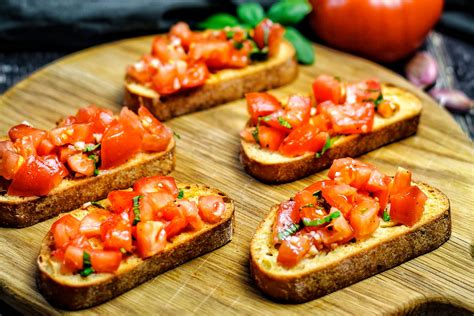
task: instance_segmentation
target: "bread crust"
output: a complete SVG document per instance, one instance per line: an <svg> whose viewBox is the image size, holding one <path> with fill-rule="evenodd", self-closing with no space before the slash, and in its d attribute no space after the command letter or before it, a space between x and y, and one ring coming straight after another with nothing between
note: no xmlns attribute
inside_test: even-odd
<svg viewBox="0 0 474 316"><path fill-rule="evenodd" d="M208 225L199 232L191 233L183 233L188 235L167 245L164 251L137 264L127 268L122 272L111 274L97 281L87 282L83 284L73 284L63 276L55 276L51 274L47 267L54 241L50 231L43 241L38 259L37 287L45 298L53 305L68 310L74 310L83 309L103 303L145 282L166 271L184 263L194 258L216 249L231 241L234 227L234 202L226 195L220 191L206 186L193 184L186 187L197 188L203 192L222 196L226 205L226 211L222 220L216 224ZM181 188L186 185L180 184Z"/></svg>
<svg viewBox="0 0 474 316"><path fill-rule="evenodd" d="M137 179L147 176L158 174L165 175L174 170L175 164L175 142L173 138L165 151L158 153L140 153L129 161L115 168L101 172L98 176L79 179L64 180L46 196L42 197L26 197L0 196L0 226L5 227L13 227L18 228L30 226L55 216L63 212L67 212L80 206L85 202L98 200L106 197L111 190L116 190L130 187Z"/></svg>
<svg viewBox="0 0 474 316"><path fill-rule="evenodd" d="M309 154L289 160L283 160L280 162L269 162L264 158L265 154L258 156L250 153L249 147L253 145L241 140L240 153L240 160L246 172L257 179L265 183L284 183L294 181L322 170L330 166L335 159L347 157L356 157L380 147L416 134L419 123L421 114L421 104L418 104L417 110L402 119L385 124L369 133L356 135L344 136L344 140L337 143L329 149L319 159L313 154ZM391 87L396 93L401 90ZM266 149L259 152L266 152ZM408 95L408 91L403 93ZM402 110L404 105L401 103Z"/></svg>
<svg viewBox="0 0 474 316"><path fill-rule="evenodd" d="M241 98L247 93L267 90L279 87L289 83L297 77L298 71L298 66L296 61L294 48L284 40L282 46L285 53L279 58L273 62L263 62L251 65L241 70L225 70L217 73L212 80L208 80L203 86L191 89L167 96L160 96L156 93L147 94L141 93L141 89L134 89L134 81L131 77L127 76L125 80L124 105L136 111L142 104L146 107L161 121L192 112L203 110Z"/></svg>
<svg viewBox="0 0 474 316"><path fill-rule="evenodd" d="M387 241L368 247L363 247L346 255L343 259L308 271L304 270L300 272L286 275L268 272L258 261L258 256L255 246L255 236L262 233L264 223L269 220L273 221L276 209L274 209L260 225L252 241L250 256L250 271L257 287L265 294L272 299L285 302L300 303L309 301L338 290L393 267L437 248L449 239L451 232L450 207L449 200L442 192L424 183L416 183L427 195L438 203L435 216L424 222L417 224L405 233L395 234Z"/></svg>

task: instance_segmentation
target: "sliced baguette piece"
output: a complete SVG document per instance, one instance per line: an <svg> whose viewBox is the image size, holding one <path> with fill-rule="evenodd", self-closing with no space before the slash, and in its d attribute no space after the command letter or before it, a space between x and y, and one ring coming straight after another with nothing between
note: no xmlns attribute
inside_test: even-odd
<svg viewBox="0 0 474 316"><path fill-rule="evenodd" d="M51 252L54 242L52 232L48 233L43 241L37 261L38 268L37 285L44 297L53 305L68 310L74 310L86 308L100 304L113 298L166 271L184 263L194 258L216 249L231 241L234 227L234 202L226 195L220 191L203 185L191 184L178 184L179 188L183 190L185 198L196 201L200 195L218 195L222 197L226 205L226 209L220 222L213 224L205 224L204 228L197 232L183 232L175 237L172 242L168 242L163 252L149 258L145 259L132 255L122 262L115 273L96 273L84 278L78 274L72 275L65 275L60 273L60 263L51 259ZM86 210L79 209L71 212L80 220L87 214Z"/></svg>
<svg viewBox="0 0 474 316"><path fill-rule="evenodd" d="M300 303L315 299L350 285L421 255L437 248L449 239L451 232L450 207L448 198L440 191L424 183L416 183L428 197L422 217L413 227L382 222L380 226L369 239L340 246L330 252L320 253L312 258L306 258L301 261L293 268L287 269L277 264L277 256L278 252L271 242L272 227L278 206L272 207L271 211L258 228L251 242L250 251L250 268L252 276L257 286L267 295L274 300L288 302Z"/></svg>
<svg viewBox="0 0 474 316"><path fill-rule="evenodd" d="M175 142L173 138L165 151L157 153L139 153L134 157L125 163L115 168L105 170L101 170L98 176L74 179L65 179L46 196L42 197L23 197L4 195L0 195L0 226L5 227L14 227L19 228L33 225L37 223L55 216L63 212L69 211L81 206L85 202L98 200L104 198L112 190L124 189L129 187L137 180L143 177L158 174L165 175L174 170L175 164Z"/></svg>
<svg viewBox="0 0 474 316"><path fill-rule="evenodd" d="M356 157L382 146L407 137L416 133L418 126L422 109L421 101L416 96L409 92L391 85L386 84L381 87L384 98L394 102L399 105L399 110L391 117L385 119L376 114L372 132L365 134L342 136L319 158L312 154L308 154L297 157L288 157L266 149L262 149L259 145L241 140L240 159L246 172L260 181L267 183L283 183L297 180L329 167L335 159L346 157Z"/></svg>
<svg viewBox="0 0 474 316"><path fill-rule="evenodd" d="M161 121L188 113L206 109L231 101L242 98L246 92L263 91L282 86L289 83L295 79L298 73L298 67L295 58L295 50L289 42L283 40L277 55L263 62L256 62L242 69L228 69L219 71L211 75L203 86L167 96L160 96L156 91L135 82L130 76L126 76L125 81L124 105L136 111L140 105L144 105Z"/></svg>

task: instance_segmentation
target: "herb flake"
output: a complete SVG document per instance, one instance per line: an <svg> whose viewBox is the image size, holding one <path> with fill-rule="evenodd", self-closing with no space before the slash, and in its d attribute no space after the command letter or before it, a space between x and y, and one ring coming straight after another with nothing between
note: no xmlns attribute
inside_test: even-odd
<svg viewBox="0 0 474 316"><path fill-rule="evenodd" d="M89 252L83 251L83 269L79 272L82 277L86 277L91 274L95 272L91 265L91 260Z"/></svg>
<svg viewBox="0 0 474 316"><path fill-rule="evenodd" d="M97 155L93 154L92 154L88 156L88 158L94 161L94 176L95 176L99 175L99 171L98 166L99 159Z"/></svg>
<svg viewBox="0 0 474 316"><path fill-rule="evenodd" d="M179 189L179 192L177 197L178 199L182 199L184 196L184 191L181 189Z"/></svg>
<svg viewBox="0 0 474 316"><path fill-rule="evenodd" d="M280 125L286 128L291 129L292 127L290 123L288 121L281 117L278 117L278 121Z"/></svg>
<svg viewBox="0 0 474 316"><path fill-rule="evenodd" d="M383 219L384 222L388 222L392 219L391 218L387 210L384 210L382 219Z"/></svg>
<svg viewBox="0 0 474 316"><path fill-rule="evenodd" d="M257 143L258 145L259 141L259 137L258 128L258 124L252 132L252 135L255 140Z"/></svg>
<svg viewBox="0 0 474 316"><path fill-rule="evenodd" d="M179 134L174 131L173 130L173 134L177 139L181 139L181 138L180 134Z"/></svg>
<svg viewBox="0 0 474 316"><path fill-rule="evenodd" d="M283 240L287 238L287 237L292 235L298 231L300 226L297 224L293 223L292 225L285 230L281 232L278 233L278 236L279 240Z"/></svg>
<svg viewBox="0 0 474 316"><path fill-rule="evenodd" d="M102 145L99 143L95 145L92 145L92 144L85 146L85 147L83 151L84 153L91 152L92 152L100 147Z"/></svg>
<svg viewBox="0 0 474 316"><path fill-rule="evenodd" d="M141 221L140 215L139 200L143 197L140 195L133 197L133 205L134 219L132 225L135 226Z"/></svg>
<svg viewBox="0 0 474 316"><path fill-rule="evenodd" d="M337 218L341 216L341 212L340 211L336 211L323 218L320 219L310 220L306 218L303 219L303 224L308 227L313 227L323 225L323 224L331 222L332 220Z"/></svg>
<svg viewBox="0 0 474 316"><path fill-rule="evenodd" d="M91 205L96 207L98 208L105 209L105 207L103 205L96 201L93 201L92 200Z"/></svg>

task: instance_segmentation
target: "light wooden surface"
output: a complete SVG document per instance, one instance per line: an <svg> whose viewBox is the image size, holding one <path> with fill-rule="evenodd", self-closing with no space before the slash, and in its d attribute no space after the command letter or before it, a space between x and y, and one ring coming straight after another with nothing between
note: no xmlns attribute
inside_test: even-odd
<svg viewBox="0 0 474 316"><path fill-rule="evenodd" d="M286 314L307 313L344 313L365 314L439 310L451 305L474 311L472 242L473 230L474 164L472 144L448 114L434 104L431 99L390 71L361 59L317 45L317 61L314 66L301 67L299 78L293 83L277 91L283 93L299 92L308 93L313 78L319 73L330 73L346 79L360 79L375 77L411 90L423 100L424 110L418 135L361 156L362 160L376 164L383 172L394 174L398 165L413 170L415 180L427 182L445 192L451 201L453 233L450 240L438 249L390 270L314 301L299 305L284 305L270 301L255 288L249 276L248 263L249 243L257 225L272 205L291 196L294 192L325 176L326 171L293 183L275 186L265 185L253 179L243 171L238 159L239 132L247 120L245 101L240 100L209 110L180 117L167 122L182 137L177 142L177 169L172 175L181 181L204 183L221 189L236 201L236 229L232 242L221 248L172 270L107 303L82 312L86 313L133 314L192 312L207 314L264 314L282 312ZM93 103L119 111L122 97L122 83L125 67L149 49L150 36L118 42L89 49L62 59L37 72L8 91L0 99L0 134L5 134L11 125L26 120L38 127L51 128L56 121L63 116L75 113L78 108ZM41 240L54 220L50 220L22 230L0 228L0 294L2 299L21 311L39 313L60 313L42 298L35 286L36 260Z"/></svg>

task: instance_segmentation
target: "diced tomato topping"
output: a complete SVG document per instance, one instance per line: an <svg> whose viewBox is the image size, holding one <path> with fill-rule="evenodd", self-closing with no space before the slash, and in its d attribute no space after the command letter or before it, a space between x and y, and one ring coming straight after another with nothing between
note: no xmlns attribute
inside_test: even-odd
<svg viewBox="0 0 474 316"><path fill-rule="evenodd" d="M142 258L146 258L154 255L162 251L166 247L167 238L165 229L165 225L161 222L157 221L148 221L144 222L139 222L137 225L137 254Z"/></svg>
<svg viewBox="0 0 474 316"><path fill-rule="evenodd" d="M378 114L384 118L387 118L393 116L394 114L398 109L398 105L395 103L388 100L383 100L378 104L377 109L377 114Z"/></svg>
<svg viewBox="0 0 474 316"><path fill-rule="evenodd" d="M226 205L222 197L218 196L200 196L198 200L198 204L199 214L201 218L205 221L209 223L217 223L223 216L226 209Z"/></svg>
<svg viewBox="0 0 474 316"><path fill-rule="evenodd" d="M353 206L357 193L357 189L346 184L337 184L332 186L326 187L321 189L322 195L327 202L332 206L340 210L345 217L348 217Z"/></svg>
<svg viewBox="0 0 474 316"><path fill-rule="evenodd" d="M274 151L278 150L278 149L282 143L285 137L285 133L279 130L273 128L260 125L261 126L257 126L259 143L261 147L269 150Z"/></svg>
<svg viewBox="0 0 474 316"><path fill-rule="evenodd" d="M362 240L367 238L371 236L376 229L378 228L380 220L378 216L379 210L379 204L373 199L367 196L359 195L358 194L356 203L351 211L350 216L350 224L354 231L354 235L357 240Z"/></svg>
<svg viewBox="0 0 474 316"><path fill-rule="evenodd" d="M89 106L84 108L79 109L76 115L76 123L92 123L92 132L94 133L103 134L106 129L115 119L113 114L111 110L100 108L94 105Z"/></svg>
<svg viewBox="0 0 474 316"><path fill-rule="evenodd" d="M94 141L93 134L93 123L76 123L78 124L67 125L69 126L59 127L54 129L49 132L49 137L51 142L56 146L60 146L68 144L73 144L77 142L81 142L90 143Z"/></svg>
<svg viewBox="0 0 474 316"><path fill-rule="evenodd" d="M253 133L255 130L254 126L253 128L248 128L240 132L240 135L243 140L247 142L254 143L256 143L256 141L254 137L253 138Z"/></svg>
<svg viewBox="0 0 474 316"><path fill-rule="evenodd" d="M178 23L171 27L169 34L172 36L175 36L179 38L183 47L186 51L189 47L190 42L191 43L193 33L192 32L187 23L183 22L178 22Z"/></svg>
<svg viewBox="0 0 474 316"><path fill-rule="evenodd" d="M172 194L164 190L156 192L143 193L143 198L141 198L139 202L140 206L140 216L142 221L158 219L162 217L162 211L161 209L173 202L175 198Z"/></svg>
<svg viewBox="0 0 474 316"><path fill-rule="evenodd" d="M126 211L127 211L133 208L133 198L141 194L137 193L139 192L129 191L115 190L117 191L112 191L108 194L107 199L110 201L111 205L111 209L116 213L120 213Z"/></svg>
<svg viewBox="0 0 474 316"><path fill-rule="evenodd" d="M52 154L56 147L49 139L45 138L46 139L41 140L37 148L37 154L41 156Z"/></svg>
<svg viewBox="0 0 474 316"><path fill-rule="evenodd" d="M119 268L122 258L122 253L119 251L101 250L95 249L90 252L90 259L92 267L96 273L111 273L115 271Z"/></svg>
<svg viewBox="0 0 474 316"><path fill-rule="evenodd" d="M116 250L120 250L120 248L123 248L130 252L132 248L132 241L131 226L130 222L125 220L118 215L112 214L101 224L101 236L103 243L105 249Z"/></svg>
<svg viewBox="0 0 474 316"><path fill-rule="evenodd" d="M309 97L302 96L298 95L290 95L288 102L284 109L278 110L269 115L265 117L261 123L288 133L293 129L293 130L306 123L309 119L311 108L311 101Z"/></svg>
<svg viewBox="0 0 474 316"><path fill-rule="evenodd" d="M24 124L20 124L13 127L9 130L8 134L12 142L13 142L26 136L30 136L33 142L35 148L39 146L40 142L47 137L48 133L46 131L34 128L28 125Z"/></svg>
<svg viewBox="0 0 474 316"><path fill-rule="evenodd" d="M184 213L184 209L177 205L173 204L167 206L162 209L163 218L168 221L165 227L166 234L168 239L170 239L180 233L186 228L187 224L186 217Z"/></svg>
<svg viewBox="0 0 474 316"><path fill-rule="evenodd" d="M296 203L293 201L285 201L279 205L277 212L275 221L272 228L273 234L273 240L274 244L277 244L283 240L287 236L291 235L291 232L294 232L294 227L298 224L300 220L300 216L299 211L296 207Z"/></svg>
<svg viewBox="0 0 474 316"><path fill-rule="evenodd" d="M76 238L79 233L80 225L80 221L71 215L67 214L55 221L50 230L53 235L55 246L57 248L62 248L69 244L73 240Z"/></svg>
<svg viewBox="0 0 474 316"><path fill-rule="evenodd" d="M264 92L258 93L260 92L255 92L251 93L247 93L245 96L246 98L248 111L254 124L257 124L259 117L263 117L268 115L280 109L281 109L281 105L279 101L272 95Z"/></svg>
<svg viewBox="0 0 474 316"><path fill-rule="evenodd" d="M279 249L277 258L277 262L286 268L290 268L296 265L300 261L301 261L308 252L311 245L309 239L303 235L297 236L292 236L283 241Z"/></svg>
<svg viewBox="0 0 474 316"><path fill-rule="evenodd" d="M101 224L112 214L108 211L97 208L88 213L80 222L79 231L84 236L88 237L101 236Z"/></svg>
<svg viewBox="0 0 474 316"><path fill-rule="evenodd" d="M72 245L68 245L66 249L64 255L64 264L68 267L74 270L79 270L83 268L83 266L84 250L78 247Z"/></svg>
<svg viewBox="0 0 474 316"><path fill-rule="evenodd" d="M344 102L344 99L342 95L342 87L343 85L340 80L335 77L326 75L320 75L314 80L312 87L314 96L317 103L320 103L326 101L330 101L336 104L340 104Z"/></svg>
<svg viewBox="0 0 474 316"><path fill-rule="evenodd" d="M152 176L150 177L146 177L139 180L134 183L133 187L134 191L142 194L146 193L164 191L169 193L175 198L177 198L179 191L174 178L169 176Z"/></svg>
<svg viewBox="0 0 474 316"><path fill-rule="evenodd" d="M334 160L330 168L328 173L328 177L335 180L352 186L358 189L364 188L372 174L374 167L351 158L342 158Z"/></svg>
<svg viewBox="0 0 474 316"><path fill-rule="evenodd" d="M101 169L108 169L120 165L124 163L140 151L141 145L141 135L136 131L119 122L116 122L107 129L103 136L101 144Z"/></svg>
<svg viewBox="0 0 474 316"><path fill-rule="evenodd" d="M281 40L283 36L284 30L281 25L277 23L273 23L271 20L266 18L259 23L254 30L253 38L258 47L258 48L262 49L268 47L270 56L274 56L278 51Z"/></svg>
<svg viewBox="0 0 474 316"><path fill-rule="evenodd" d="M153 40L151 54L159 59L163 63L175 62L179 60L185 60L187 57L183 47L180 46L179 43L174 43L167 38L163 36L158 36Z"/></svg>
<svg viewBox="0 0 474 316"><path fill-rule="evenodd" d="M0 162L1 166L0 171L0 175L4 177L5 179L10 180L14 177L20 168L21 168L25 161L25 158L19 154L13 149L14 150L8 150L4 151L2 160Z"/></svg>
<svg viewBox="0 0 474 316"><path fill-rule="evenodd" d="M321 235L324 245L329 248L332 248L333 244L343 244L349 241L354 238L354 235L352 227L344 216L340 216L332 220L328 226L326 226L319 231ZM339 211L336 207L332 207L329 214Z"/></svg>
<svg viewBox="0 0 474 316"><path fill-rule="evenodd" d="M396 194L392 194L390 197L390 217L393 222L403 224L409 226L413 226L418 222L422 215L424 210L424 206L427 199L427 196L416 186L411 186L404 189L400 192Z"/></svg>
<svg viewBox="0 0 474 316"><path fill-rule="evenodd" d="M351 104L354 103L359 103L372 102L372 103L378 99L382 92L381 90L381 86L379 82L375 80L367 80L358 83L350 84L346 84L346 102Z"/></svg>
<svg viewBox="0 0 474 316"><path fill-rule="evenodd" d="M302 155L306 153L315 153L321 151L324 146L328 140L329 136L326 132L320 132L318 128L310 124L306 124L297 128L288 135L283 141L279 149L279 152L287 156L297 156Z"/></svg>
<svg viewBox="0 0 474 316"><path fill-rule="evenodd" d="M176 201L176 205L183 210L183 213L186 219L187 223L188 226L191 230L196 231L200 230L204 225L204 223L199 215L199 211L198 207L195 202L184 199L181 199Z"/></svg>
<svg viewBox="0 0 474 316"><path fill-rule="evenodd" d="M323 109L323 114L330 118L332 127L335 133L340 134L356 134L372 132L374 116L374 107L373 103L366 102L368 103L359 103L328 106Z"/></svg>
<svg viewBox="0 0 474 316"><path fill-rule="evenodd" d="M411 172L403 168L399 167L396 173L393 181L393 185L391 189L390 194L397 194L401 192L407 188L411 186L411 180L412 176Z"/></svg>
<svg viewBox="0 0 474 316"><path fill-rule="evenodd" d="M70 169L75 172L77 173L76 176L80 175L85 176L91 176L94 174L95 166L95 161L86 155L82 153L78 153L70 156L67 159L67 163Z"/></svg>
<svg viewBox="0 0 474 316"><path fill-rule="evenodd" d="M230 58L232 50L232 45L230 42L226 41L208 39L206 41L191 43L189 51L189 57L194 60L200 60L204 61L209 68L213 70L218 70L226 68L230 62Z"/></svg>
<svg viewBox="0 0 474 316"><path fill-rule="evenodd" d="M18 153L25 158L27 158L31 156L35 156L37 154L36 150L35 145L31 136L25 136L21 138L20 138L15 141L13 145L17 153Z"/></svg>

